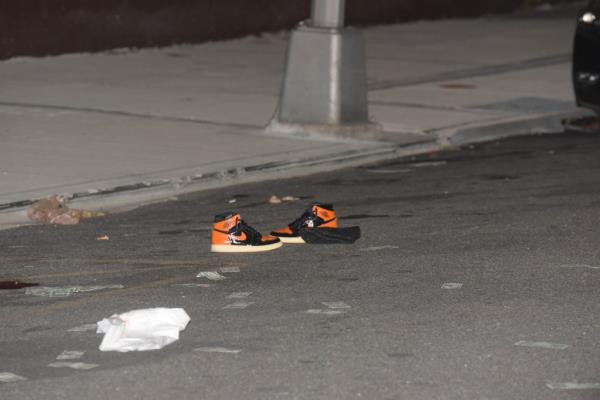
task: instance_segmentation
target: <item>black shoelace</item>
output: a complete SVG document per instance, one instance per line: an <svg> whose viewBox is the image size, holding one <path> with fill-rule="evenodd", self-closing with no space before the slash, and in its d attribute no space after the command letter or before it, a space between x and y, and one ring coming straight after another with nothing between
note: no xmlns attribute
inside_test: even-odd
<svg viewBox="0 0 600 400"><path fill-rule="evenodd" d="M306 221L313 219L314 219L314 214L310 211L306 211L305 213L288 225L293 232L297 231L305 225Z"/></svg>

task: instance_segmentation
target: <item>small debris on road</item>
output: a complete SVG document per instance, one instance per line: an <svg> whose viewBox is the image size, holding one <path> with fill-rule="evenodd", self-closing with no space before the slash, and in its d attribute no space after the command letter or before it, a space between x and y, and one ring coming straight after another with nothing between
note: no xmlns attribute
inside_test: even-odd
<svg viewBox="0 0 600 400"><path fill-rule="evenodd" d="M220 353L237 354L241 352L241 349L232 349L221 347L198 347L200 348L196 348L192 351L202 352L213 353Z"/></svg>
<svg viewBox="0 0 600 400"><path fill-rule="evenodd" d="M227 279L228 278L215 271L201 271L203 272L199 272L196 276L198 278L204 278L215 281Z"/></svg>
<svg viewBox="0 0 600 400"><path fill-rule="evenodd" d="M11 372L0 372L0 383L10 383L28 380L24 377L19 375L17 375Z"/></svg>
<svg viewBox="0 0 600 400"><path fill-rule="evenodd" d="M389 249L397 249L400 247L398 246L389 245L385 245L383 246L374 246L361 249L359 250L362 251L377 251Z"/></svg>
<svg viewBox="0 0 600 400"><path fill-rule="evenodd" d="M108 235L103 235L96 237L96 241L108 241L110 239Z"/></svg>
<svg viewBox="0 0 600 400"><path fill-rule="evenodd" d="M310 314L332 315L336 315L343 314L346 312L341 310L323 309L310 309L305 311L305 313Z"/></svg>
<svg viewBox="0 0 600 400"><path fill-rule="evenodd" d="M122 285L105 285L103 286L81 286L59 287L45 287L43 286L26 288L25 294L29 295L45 297L56 298L67 297L75 293L96 291L108 289L121 289L125 287Z"/></svg>
<svg viewBox="0 0 600 400"><path fill-rule="evenodd" d="M92 211L67 208L65 198L55 195L35 202L27 210L27 215L30 220L34 222L49 224L68 225L78 224L81 219L86 219L105 216L107 213L100 211Z"/></svg>
<svg viewBox="0 0 600 400"><path fill-rule="evenodd" d="M524 341L519 341L514 344L516 346L531 347L549 349L559 350L563 350L570 347L570 345L564 344L546 342Z"/></svg>
<svg viewBox="0 0 600 400"><path fill-rule="evenodd" d="M347 304L343 302L339 301L335 302L324 302L320 303L331 309L349 309L352 307Z"/></svg>
<svg viewBox="0 0 600 400"><path fill-rule="evenodd" d="M55 362L48 364L48 367L59 368L69 368L81 370L89 370L95 368L99 366L98 364L94 364L78 362Z"/></svg>
<svg viewBox="0 0 600 400"><path fill-rule="evenodd" d="M441 287L443 289L451 290L455 289L459 289L462 288L463 284L461 283L453 283L447 282L449 283L443 283Z"/></svg>
<svg viewBox="0 0 600 400"><path fill-rule="evenodd" d="M282 201L278 196L274 195L269 199L269 203L272 204L278 204L282 203Z"/></svg>
<svg viewBox="0 0 600 400"><path fill-rule="evenodd" d="M206 288L214 286L211 284L192 283L183 283L181 284L175 284L171 286L178 286L191 288L192 287L201 287Z"/></svg>
<svg viewBox="0 0 600 400"><path fill-rule="evenodd" d="M595 266L584 264L563 264L565 265L560 265L561 268L574 268L593 269L600 269L600 266Z"/></svg>
<svg viewBox="0 0 600 400"><path fill-rule="evenodd" d="M57 360L65 360L80 359L85 353L86 352L80 351L72 351L66 350L56 357Z"/></svg>
<svg viewBox="0 0 600 400"><path fill-rule="evenodd" d="M300 199L299 197L291 196L283 196L281 200L285 202L292 201L299 201Z"/></svg>
<svg viewBox="0 0 600 400"><path fill-rule="evenodd" d="M240 271L239 267L222 267L221 269L220 267L220 272L223 273L239 273Z"/></svg>
<svg viewBox="0 0 600 400"><path fill-rule="evenodd" d="M233 292L235 293L231 293L227 298L236 299L240 299L249 297L252 293L253 292Z"/></svg>
<svg viewBox="0 0 600 400"><path fill-rule="evenodd" d="M557 390L595 390L600 389L600 383L589 383L567 382L549 382L545 385L550 389Z"/></svg>
<svg viewBox="0 0 600 400"><path fill-rule="evenodd" d="M238 301L240 302L235 302L231 304L229 304L223 307L223 309L244 309L248 307L253 304L254 304L254 302L250 302Z"/></svg>

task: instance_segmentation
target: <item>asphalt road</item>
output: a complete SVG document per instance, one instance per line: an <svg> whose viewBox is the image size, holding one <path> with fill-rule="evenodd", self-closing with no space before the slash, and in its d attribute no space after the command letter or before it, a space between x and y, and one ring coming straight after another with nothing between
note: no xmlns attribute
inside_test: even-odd
<svg viewBox="0 0 600 400"><path fill-rule="evenodd" d="M27 380L0 384L0 399L411 399L600 399L600 251L598 233L600 209L600 135L573 134L522 138L455 151L296 179L250 184L200 193L71 226L30 226L0 232L0 280L17 279L46 286L123 285L121 289L107 289L54 298L25 295L25 289L0 291L0 372L12 372ZM271 253L226 255L208 253L212 215L237 208L246 220L264 233L294 220L313 199L334 203L343 226L360 225L364 236L353 245L287 245ZM118 312L151 307L183 307L192 319L176 343L157 351L123 353L98 351L102 336L91 330L74 332L69 329L92 323ZM69 361L98 365L90 370L49 367L64 350L85 352L81 358ZM216 281L196 277L199 271L220 271L228 279ZM304 197L301 201L268 204L271 195ZM200 348L224 348L234 352L205 352ZM247 292L239 300L230 297L237 292ZM108 234L109 241L96 241L96 237ZM237 301L245 303L237 308L226 308Z"/></svg>

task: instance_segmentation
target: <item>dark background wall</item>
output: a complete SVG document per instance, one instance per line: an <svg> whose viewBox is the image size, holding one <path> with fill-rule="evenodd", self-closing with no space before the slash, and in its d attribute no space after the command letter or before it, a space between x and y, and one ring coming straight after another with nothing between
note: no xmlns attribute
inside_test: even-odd
<svg viewBox="0 0 600 400"><path fill-rule="evenodd" d="M97 51L122 47L137 47L160 46L181 43L196 43L209 40L224 39L291 28L300 21L307 18L310 12L310 0L0 0L0 60L20 55L32 55L36 56L85 51ZM477 16L486 13L507 12L530 0L347 0L347 23L354 25L379 24L418 19Z"/></svg>

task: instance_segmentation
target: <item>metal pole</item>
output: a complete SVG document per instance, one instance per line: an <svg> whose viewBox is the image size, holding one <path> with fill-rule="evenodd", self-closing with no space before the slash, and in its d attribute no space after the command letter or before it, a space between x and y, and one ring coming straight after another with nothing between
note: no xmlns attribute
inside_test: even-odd
<svg viewBox="0 0 600 400"><path fill-rule="evenodd" d="M345 12L345 0L312 0L311 15L311 25L315 27L330 28L341 28L344 26Z"/></svg>

